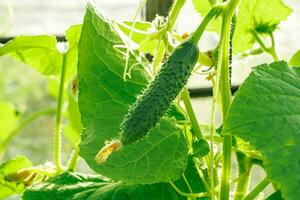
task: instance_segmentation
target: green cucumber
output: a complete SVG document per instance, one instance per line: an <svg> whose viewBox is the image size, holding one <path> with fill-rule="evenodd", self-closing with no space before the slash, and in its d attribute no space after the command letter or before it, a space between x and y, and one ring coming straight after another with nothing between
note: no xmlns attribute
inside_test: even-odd
<svg viewBox="0 0 300 200"><path fill-rule="evenodd" d="M120 138L121 142L125 145L132 143L146 135L149 130L156 125L160 118L166 113L174 99L175 99L185 85L197 61L199 50L197 45L189 40L176 47L171 55L162 66L160 70L155 78L137 99L137 100L130 108L128 113L125 117L121 127Z"/></svg>
<svg viewBox="0 0 300 200"><path fill-rule="evenodd" d="M197 61L199 52L198 43L207 25L212 18L220 13L223 7L216 7L209 12L209 13L203 20L201 24L188 40L179 45L172 53L163 65L153 81L148 86L138 97L136 102L131 106L120 127L120 138L118 139L107 142L105 146L99 151L95 158L96 162L100 163L104 162L109 155L114 151L120 149L123 145L127 145L133 143L146 135L150 129L154 127L160 119L166 112L169 108L173 101L177 96L185 85Z"/></svg>

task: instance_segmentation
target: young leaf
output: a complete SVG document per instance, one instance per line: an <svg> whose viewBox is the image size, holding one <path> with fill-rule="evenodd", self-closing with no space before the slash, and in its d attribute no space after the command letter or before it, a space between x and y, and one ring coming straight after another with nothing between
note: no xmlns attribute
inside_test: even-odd
<svg viewBox="0 0 300 200"><path fill-rule="evenodd" d="M292 57L289 62L290 67L291 66L300 67L300 50L296 52Z"/></svg>
<svg viewBox="0 0 300 200"><path fill-rule="evenodd" d="M102 176L91 176L75 173L71 173L67 172L55 177L50 179L46 182L42 184L36 185L30 188L25 191L23 196L23 200L84 200L137 200L141 199L146 200L181 200L186 199L181 197L166 183L162 183L150 185L135 185L127 186L120 183L116 183L104 181Z"/></svg>
<svg viewBox="0 0 300 200"><path fill-rule="evenodd" d="M235 97L229 111L227 119L225 120L223 134L232 134L239 137L248 142L262 153L264 166L270 180L276 183L282 193L282 197L287 200L295 200L299 199L300 193L300 130L300 113L300 105L299 101L300 97L300 68L290 68L285 61L271 63L270 65L266 64L256 67L240 88Z"/></svg>
<svg viewBox="0 0 300 200"><path fill-rule="evenodd" d="M0 165L0 197L1 199L5 197L7 197L14 194L21 193L24 189L24 183L20 182L15 182L9 181L7 177L10 175L15 173L24 168L32 166L31 162L25 157L23 156L19 156L6 162Z"/></svg>
<svg viewBox="0 0 300 200"><path fill-rule="evenodd" d="M17 59L32 67L39 72L45 75L57 75L60 71L62 63L62 56L59 52L56 47L56 38L53 36L41 35L43 36L19 36L10 41L0 48L0 56L7 54L12 56Z"/></svg>
<svg viewBox="0 0 300 200"><path fill-rule="evenodd" d="M120 124L127 112L130 105L136 100L136 96L145 86L150 78L145 70L146 66L139 62L137 57L131 55L129 61L129 66L135 65L131 71L131 77L124 81L123 77L125 61L124 56L119 48L124 44L111 22L94 9L92 5L88 5L83 25L79 47L79 64L78 69L79 91L79 106L84 130L81 137L80 154L87 162L93 170L110 178L133 184L148 184L165 181L177 178L184 172L187 162L187 149L185 141L181 133L181 129L175 125L175 121L168 118L162 120L157 127L151 130L147 137L139 141L112 154L106 162L100 165L96 164L95 157L98 151L105 145L105 141L117 137L120 129Z"/></svg>
<svg viewBox="0 0 300 200"><path fill-rule="evenodd" d="M242 0L240 3L237 16L235 32L233 40L233 49L235 53L242 52L251 48L255 42L252 35L251 31L255 30L261 33L265 33L270 31L273 32L275 27L282 21L286 19L292 11L292 9L285 5L282 0Z"/></svg>
<svg viewBox="0 0 300 200"><path fill-rule="evenodd" d="M251 49L255 42L251 32L254 30L261 34L266 33L273 32L279 23L287 18L292 11L292 9L285 5L282 0L241 0L238 9L237 15L236 26L233 41L233 47L234 53L242 52L246 50ZM194 6L196 10L201 16L205 16L209 11L212 8L208 0L192 0ZM210 23L207 30L212 31L219 33L221 26L221 18L218 18Z"/></svg>

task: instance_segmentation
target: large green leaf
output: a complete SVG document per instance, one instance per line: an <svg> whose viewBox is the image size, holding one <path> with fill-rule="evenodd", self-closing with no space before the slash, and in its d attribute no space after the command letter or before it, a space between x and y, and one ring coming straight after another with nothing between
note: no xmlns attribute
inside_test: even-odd
<svg viewBox="0 0 300 200"><path fill-rule="evenodd" d="M139 199L148 200L183 200L169 185L165 183L161 183L150 185L137 185L127 186L120 183L116 183L105 181L99 176L89 176L81 174L75 173L68 173L66 172L54 178L49 179L46 183L35 185L24 192L23 199L26 200L141 200Z"/></svg>
<svg viewBox="0 0 300 200"><path fill-rule="evenodd" d="M0 165L0 199L8 196L22 192L24 189L24 184L21 182L14 182L7 180L8 176L15 173L24 168L32 166L31 162L25 157L23 156L19 156L6 162Z"/></svg>
<svg viewBox="0 0 300 200"><path fill-rule="evenodd" d="M225 122L223 134L232 134L239 137L248 142L262 153L264 166L269 178L277 184L282 193L282 197L287 200L299 200L300 192L300 114L300 68L290 68L284 61L273 63L269 65L266 64L256 67L240 88L234 99Z"/></svg>
<svg viewBox="0 0 300 200"><path fill-rule="evenodd" d="M280 22L284 20L288 17L292 10L292 9L285 5L282 0L241 0L238 8L238 12L236 22L236 26L233 41L233 49L235 53L242 52L252 48L255 42L253 37L251 31L256 30L261 33L266 33L266 31L274 31L274 29ZM201 16L205 16L209 11L212 8L208 0L192 0L194 6L196 10ZM210 22L207 30L212 31L219 33L221 25L221 19L219 18Z"/></svg>
<svg viewBox="0 0 300 200"><path fill-rule="evenodd" d="M84 127L82 138L80 154L87 162L91 168L99 173L116 180L121 180L127 183L148 184L165 181L177 178L184 172L187 162L187 149L185 141L181 133L181 129L175 126L175 121L167 118L162 120L157 127L152 129L147 137L129 146L126 146L117 152L113 153L105 163L98 165L95 161L95 156L100 149L104 146L105 141L118 137L119 127L122 120L126 114L129 106L136 100L136 96L145 86L150 78L142 64L138 64L137 57L131 56L129 66L136 65L131 72L131 78L126 81L123 80L123 74L125 61L121 52L115 48L119 45L124 44L117 33L112 23L97 11L90 5L88 5L83 25L79 47L79 66L78 70L79 86L79 106L81 114L82 123Z"/></svg>
<svg viewBox="0 0 300 200"><path fill-rule="evenodd" d="M57 50L56 45L56 40L55 36L41 35L43 36L19 36L10 41L0 48L0 56L8 54L30 66L37 70L39 72L45 75L54 75L59 74L62 63L62 54Z"/></svg>

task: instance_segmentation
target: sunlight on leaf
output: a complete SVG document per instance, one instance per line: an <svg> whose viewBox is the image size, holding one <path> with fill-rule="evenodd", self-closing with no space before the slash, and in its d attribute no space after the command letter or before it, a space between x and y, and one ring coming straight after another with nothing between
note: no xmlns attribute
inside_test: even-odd
<svg viewBox="0 0 300 200"><path fill-rule="evenodd" d="M235 96L224 125L223 134L232 134L239 137L248 142L262 153L264 167L271 181L275 182L282 193L282 197L287 200L298 200L300 195L300 124L300 105L299 101L300 97L300 68L290 68L285 61L273 63L269 65L265 64L256 67L243 84Z"/></svg>

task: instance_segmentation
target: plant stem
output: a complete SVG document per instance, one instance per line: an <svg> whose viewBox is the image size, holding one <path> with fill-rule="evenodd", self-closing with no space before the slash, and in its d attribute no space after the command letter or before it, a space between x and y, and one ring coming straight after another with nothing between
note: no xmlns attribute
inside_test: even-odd
<svg viewBox="0 0 300 200"><path fill-rule="evenodd" d="M204 18L201 23L191 36L190 41L191 41L196 44L200 39L207 26L211 19L221 12L224 8L223 5L219 5L214 7L209 11L209 12Z"/></svg>
<svg viewBox="0 0 300 200"><path fill-rule="evenodd" d="M35 112L29 115L21 121L15 129L9 133L9 136L3 142L1 145L0 152L3 152L6 147L9 143L19 132L22 129L30 123L41 117L52 114L56 112L56 109L54 108L48 108L43 110Z"/></svg>
<svg viewBox="0 0 300 200"><path fill-rule="evenodd" d="M68 166L68 170L73 171L77 170L76 169L78 159L79 155L80 148L79 148L78 144L77 144L69 161Z"/></svg>
<svg viewBox="0 0 300 200"><path fill-rule="evenodd" d="M249 194L242 200L252 200L256 198L258 194L264 190L270 183L271 182L267 179L269 178L267 178L263 179Z"/></svg>
<svg viewBox="0 0 300 200"><path fill-rule="evenodd" d="M66 62L67 58L67 54L65 52L63 55L63 59L61 71L60 82L59 89L59 93L57 102L56 115L55 133L54 136L54 163L58 172L60 172L62 170L60 160L61 136L61 119L63 102L63 98L65 86L65 81L66 67L67 63Z"/></svg>
<svg viewBox="0 0 300 200"><path fill-rule="evenodd" d="M273 57L275 61L278 61L279 59L278 54L277 56L276 50L275 39L273 33L271 33L269 34L271 39L272 45L270 49L270 53Z"/></svg>
<svg viewBox="0 0 300 200"><path fill-rule="evenodd" d="M126 55L125 66L123 76L124 81L126 81L126 78L128 74L126 73L128 73L130 52L131 47L130 44L133 34L133 32L137 19L138 16L141 11L147 0L140 0L140 2L137 10L134 16L133 22L131 28L129 35L129 37L127 43L128 47L127 45ZM130 77L130 74L129 75Z"/></svg>
<svg viewBox="0 0 300 200"><path fill-rule="evenodd" d="M169 13L168 26L167 30L170 31L172 31L174 27L175 23L180 11L186 2L186 0L175 0L175 1L172 6Z"/></svg>
<svg viewBox="0 0 300 200"><path fill-rule="evenodd" d="M227 4L223 13L221 34L219 47L218 58L217 72L216 81L215 93L213 96L213 100L211 126L211 132L213 133L214 122L215 118L214 116L215 110L215 106L217 99L219 91L219 86L220 88L221 97L222 103L222 112L223 120L225 119L231 103L231 95L229 79L229 44L230 40L231 20L234 14L236 8L240 0L231 0ZM232 136L228 134L224 135L223 152L223 158L221 186L221 197L220 195L221 200L229 200L230 188L231 161L231 156Z"/></svg>
<svg viewBox="0 0 300 200"><path fill-rule="evenodd" d="M156 49L155 56L154 56L152 65L153 71L153 75L155 75L158 70L160 63L163 58L164 52L164 46L162 42L162 41L161 37L158 41L158 43Z"/></svg>
<svg viewBox="0 0 300 200"><path fill-rule="evenodd" d="M153 59L153 65L152 65L154 73L152 74L155 74L158 69L159 65L161 62L164 56L165 50L169 51L169 52L173 49L168 47L170 46L165 44L165 46L164 45L164 44L167 39L167 32L172 32L173 29L179 13L186 1L187 0L176 0L172 5L172 6L168 15L168 24L167 28L160 32L160 36L159 34L158 39L159 37L158 41L159 41L157 46L155 56ZM165 47L166 47L168 48L166 49Z"/></svg>
<svg viewBox="0 0 300 200"><path fill-rule="evenodd" d="M238 165L238 177L242 177L238 179L237 185L235 191L234 200L242 200L245 196L247 192L249 183L251 169L252 167L251 160L252 159L240 152L236 152L237 161Z"/></svg>
<svg viewBox="0 0 300 200"><path fill-rule="evenodd" d="M206 178L205 178L203 173L201 169L199 167L195 162L194 160L194 162L195 166L199 176L205 188L205 189L209 191L210 189L209 184L207 182Z"/></svg>
<svg viewBox="0 0 300 200"><path fill-rule="evenodd" d="M279 61L277 60L279 59L277 54L275 50L275 42L272 32L270 35L272 41L272 45L269 49L260 37L258 33L254 30L251 31L251 32L254 38L265 52L271 55L275 61Z"/></svg>
<svg viewBox="0 0 300 200"><path fill-rule="evenodd" d="M190 198L199 198L208 196L208 193L206 192L200 193L196 193L194 194L182 192L173 182L170 182L170 184L177 193L182 196Z"/></svg>
<svg viewBox="0 0 300 200"><path fill-rule="evenodd" d="M261 47L259 48L248 51L242 53L241 56L242 57L247 57L252 55L256 55L260 54L264 52L262 48Z"/></svg>
<svg viewBox="0 0 300 200"><path fill-rule="evenodd" d="M191 122L193 128L193 132L198 139L202 139L203 137L199 124L197 120L196 116L192 107L191 99L190 98L189 93L186 87L185 87L182 92L181 95L182 98L187 112Z"/></svg>
<svg viewBox="0 0 300 200"><path fill-rule="evenodd" d="M185 175L186 174L182 174L184 180L191 194L192 193L193 194L192 188L191 187Z"/></svg>

